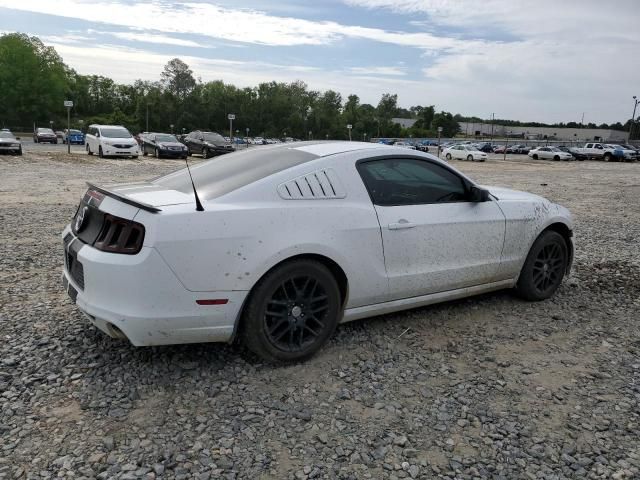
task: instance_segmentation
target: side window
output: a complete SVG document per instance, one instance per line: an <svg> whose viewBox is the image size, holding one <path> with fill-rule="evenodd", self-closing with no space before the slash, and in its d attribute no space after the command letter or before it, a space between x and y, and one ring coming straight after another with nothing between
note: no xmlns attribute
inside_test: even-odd
<svg viewBox="0 0 640 480"><path fill-rule="evenodd" d="M593 144L590 144L590 143L586 145L586 148L593 148Z"/></svg>
<svg viewBox="0 0 640 480"><path fill-rule="evenodd" d="M458 202L467 201L467 193L463 179L442 166L427 161L415 159L382 159L358 163L357 168L371 196L372 200L376 205L385 206Z"/></svg>

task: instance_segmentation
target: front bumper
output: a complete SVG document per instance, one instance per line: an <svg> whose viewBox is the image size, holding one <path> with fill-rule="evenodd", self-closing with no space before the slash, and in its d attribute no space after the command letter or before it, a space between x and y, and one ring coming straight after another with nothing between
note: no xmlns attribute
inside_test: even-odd
<svg viewBox="0 0 640 480"><path fill-rule="evenodd" d="M137 146L129 148L118 148L114 146L106 145L102 147L104 156L123 157L129 157L138 156L140 153L139 149Z"/></svg>
<svg viewBox="0 0 640 480"><path fill-rule="evenodd" d="M4 145L0 145L0 152L19 152L21 148L21 146L20 145L14 146Z"/></svg>
<svg viewBox="0 0 640 480"><path fill-rule="evenodd" d="M67 227L63 232L65 257L70 253L81 266L83 281L79 281L77 264L69 270L69 259L65 258L65 267L63 271L63 284L70 297L93 325L112 337L126 337L134 346L144 346L207 342L227 342L232 339L235 325L248 292L242 291L204 292L187 291L156 250L151 247L143 247L138 255L126 255L103 252L81 242ZM200 299L228 299L228 303L221 305L198 305L195 301Z"/></svg>
<svg viewBox="0 0 640 480"><path fill-rule="evenodd" d="M159 152L162 157L178 158L182 158L187 156L189 151L185 150L176 150L164 149L160 149Z"/></svg>

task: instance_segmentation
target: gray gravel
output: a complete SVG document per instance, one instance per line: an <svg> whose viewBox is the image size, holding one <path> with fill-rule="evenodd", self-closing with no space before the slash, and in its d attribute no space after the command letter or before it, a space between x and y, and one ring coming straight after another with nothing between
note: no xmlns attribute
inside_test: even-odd
<svg viewBox="0 0 640 480"><path fill-rule="evenodd" d="M87 324L60 288L61 230L74 212L86 179L99 182L147 178L182 166L178 161L117 161L34 151L21 158L0 156L0 478L184 479L429 478L559 479L564 478L638 478L640 474L640 281L640 185L640 164L534 162L524 158L476 164L456 161L456 165L483 183L526 189L567 205L575 213L577 250L575 272L553 299L540 303L525 303L503 292L340 326L327 348L302 365L275 367L258 363L233 346L215 345L139 348L108 338Z"/></svg>

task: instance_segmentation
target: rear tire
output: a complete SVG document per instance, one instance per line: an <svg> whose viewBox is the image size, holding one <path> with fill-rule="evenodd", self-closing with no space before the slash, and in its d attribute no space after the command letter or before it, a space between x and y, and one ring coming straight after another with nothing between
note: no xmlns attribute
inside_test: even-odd
<svg viewBox="0 0 640 480"><path fill-rule="evenodd" d="M300 259L288 262L267 273L252 290L242 315L242 336L246 347L264 360L271 362L298 362L310 357L317 352L333 333L342 314L342 302L337 282L329 270L322 264L313 260Z"/></svg>
<svg viewBox="0 0 640 480"><path fill-rule="evenodd" d="M531 301L537 301L544 300L552 296L559 287L566 272L568 263L568 247L562 235L554 231L547 230L538 237L531 248L520 274L515 290L521 298Z"/></svg>

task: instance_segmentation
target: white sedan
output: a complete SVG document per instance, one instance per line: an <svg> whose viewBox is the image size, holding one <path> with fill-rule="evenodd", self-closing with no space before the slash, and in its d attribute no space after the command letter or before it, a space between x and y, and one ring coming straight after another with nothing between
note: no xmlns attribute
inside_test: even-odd
<svg viewBox="0 0 640 480"><path fill-rule="evenodd" d="M572 220L568 210L539 196L503 188L481 186L443 161L430 154L378 144L355 142L299 142L239 151L198 164L189 170L183 169L151 181L88 187L69 226L63 232L65 268L62 281L68 294L92 324L114 338L126 338L135 346L242 340L248 348L268 361L295 361L309 357L325 343L339 323L502 289L513 289L527 300L544 300L555 294L573 259Z"/></svg>
<svg viewBox="0 0 640 480"><path fill-rule="evenodd" d="M563 151L555 147L540 147L529 151L528 156L534 159L538 159L559 160L571 160L574 158L572 154L568 152Z"/></svg>
<svg viewBox="0 0 640 480"><path fill-rule="evenodd" d="M480 151L475 147L471 145L465 144L460 145L454 145L444 149L443 152L447 160L456 159L466 160L473 161L477 161L484 162L487 158L487 153Z"/></svg>

